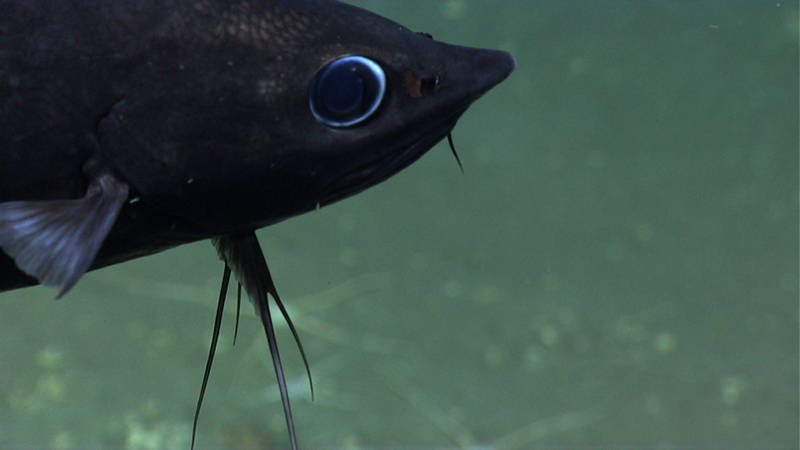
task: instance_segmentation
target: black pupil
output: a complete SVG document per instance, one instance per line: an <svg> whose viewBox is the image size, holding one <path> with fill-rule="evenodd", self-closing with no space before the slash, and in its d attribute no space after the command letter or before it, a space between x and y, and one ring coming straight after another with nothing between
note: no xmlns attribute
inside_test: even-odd
<svg viewBox="0 0 800 450"><path fill-rule="evenodd" d="M324 104L330 111L336 115L346 115L356 110L361 103L364 95L364 81L355 66L350 66L333 69L327 72L320 81L322 99Z"/></svg>

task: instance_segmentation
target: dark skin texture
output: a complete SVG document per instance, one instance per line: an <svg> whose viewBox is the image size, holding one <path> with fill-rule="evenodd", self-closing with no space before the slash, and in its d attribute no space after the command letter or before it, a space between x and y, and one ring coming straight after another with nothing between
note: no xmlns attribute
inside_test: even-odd
<svg viewBox="0 0 800 450"><path fill-rule="evenodd" d="M256 229L352 195L384 179L411 163L450 131L469 103L508 74L514 61L504 52L471 49L440 43L373 14L338 2L316 0L224 1L0 0L0 27L0 201L76 198L84 194L88 181L81 169L86 160L95 156L130 187L130 197L139 200L124 207L92 268L112 264L195 240ZM334 129L316 121L309 111L307 93L310 80L323 64L346 54L366 55L383 65L387 75L387 95L378 112L365 123L349 129ZM36 282L18 271L10 259L0 253L0 291ZM408 85L408 71L425 89Z"/></svg>
<svg viewBox="0 0 800 450"><path fill-rule="evenodd" d="M513 71L514 59L505 52L467 48L442 43L363 10L332 0L0 0L0 292L41 282L68 291L84 272L210 237L225 265L211 347L194 418L195 430L213 360L230 274L247 292L263 324L282 399L292 449L298 445L268 302L275 301L294 335L304 362L306 355L274 285L254 230L360 192L408 166L449 133L471 103ZM314 116L309 105L310 84L325 65L346 56L362 56L383 68L386 92L376 112L357 125L337 128Z"/></svg>

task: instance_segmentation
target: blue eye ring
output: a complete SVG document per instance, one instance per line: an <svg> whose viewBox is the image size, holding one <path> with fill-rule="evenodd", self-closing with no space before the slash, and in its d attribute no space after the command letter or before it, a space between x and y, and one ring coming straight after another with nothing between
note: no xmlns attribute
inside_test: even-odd
<svg viewBox="0 0 800 450"><path fill-rule="evenodd" d="M329 63L317 72L310 86L309 103L311 111L316 119L327 126L338 128L351 127L364 121L373 115L379 107L384 97L386 89L386 76L380 65L373 60L360 56L343 56Z"/></svg>

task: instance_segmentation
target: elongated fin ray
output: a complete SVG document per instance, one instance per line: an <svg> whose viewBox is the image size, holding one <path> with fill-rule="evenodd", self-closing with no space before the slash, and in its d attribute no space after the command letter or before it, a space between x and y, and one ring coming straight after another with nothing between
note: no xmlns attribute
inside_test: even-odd
<svg viewBox="0 0 800 450"><path fill-rule="evenodd" d="M112 228L121 208L128 197L128 186L98 164L90 160L83 168L91 180L84 197L76 199L32 201L13 201L0 203L0 247L12 258L21 270L39 280L42 284L59 288L58 298L66 293L90 267L106 237Z"/></svg>
<svg viewBox="0 0 800 450"><path fill-rule="evenodd" d="M268 305L266 303L266 293L262 293L265 301L258 307L259 313L267 338L269 348L273 362L283 406L292 449L297 450L296 434L291 409L287 385L284 375L271 316Z"/></svg>
<svg viewBox="0 0 800 450"><path fill-rule="evenodd" d="M270 277L270 284L272 284L272 289L270 292L274 299L292 334L302 358L309 382L310 394L313 402L314 397L314 388L309 366L305 352L299 337L299 335L282 301L279 296Z"/></svg>
<svg viewBox="0 0 800 450"><path fill-rule="evenodd" d="M241 283L237 283L237 304L235 324L233 342L232 346L235 346L236 341L238 334L239 319L240 315L241 299L242 287Z"/></svg>
<svg viewBox="0 0 800 450"><path fill-rule="evenodd" d="M194 448L197 426L199 415L211 370L218 340L220 332L221 324L231 271L229 266L225 264L213 329L211 343L209 348L209 352L199 395L194 416L193 423L191 443L190 449Z"/></svg>
<svg viewBox="0 0 800 450"><path fill-rule="evenodd" d="M259 244L254 232L250 232L242 234L225 236L212 240L221 258L229 265L239 281L244 287L260 318L264 328L276 375L281 397L292 449L297 449L297 444L295 430L287 387L268 303L268 295L272 296L287 321L298 346L305 365L313 395L313 389L310 372L304 350L294 327L278 295Z"/></svg>

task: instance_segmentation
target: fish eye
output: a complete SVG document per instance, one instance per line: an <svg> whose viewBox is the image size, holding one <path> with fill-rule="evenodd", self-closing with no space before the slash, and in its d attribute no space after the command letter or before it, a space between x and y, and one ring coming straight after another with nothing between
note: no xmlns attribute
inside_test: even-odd
<svg viewBox="0 0 800 450"><path fill-rule="evenodd" d="M378 108L384 96L386 87L386 77L382 68L374 61L361 56L345 56L331 62L318 71L312 82L310 89L310 108L316 119L330 127L349 127L357 124L369 118Z"/></svg>

